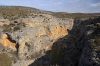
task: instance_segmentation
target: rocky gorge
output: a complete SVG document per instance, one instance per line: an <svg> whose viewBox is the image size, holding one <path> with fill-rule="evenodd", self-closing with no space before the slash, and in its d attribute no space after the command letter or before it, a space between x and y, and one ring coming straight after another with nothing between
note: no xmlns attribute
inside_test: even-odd
<svg viewBox="0 0 100 66"><path fill-rule="evenodd" d="M66 18L60 18L55 16L48 12L44 13L31 13L31 15L27 17L22 17L15 19L11 20L3 18L0 18L0 60L0 66L100 66L100 26L100 19L99 15L98 17L84 19Z"/></svg>

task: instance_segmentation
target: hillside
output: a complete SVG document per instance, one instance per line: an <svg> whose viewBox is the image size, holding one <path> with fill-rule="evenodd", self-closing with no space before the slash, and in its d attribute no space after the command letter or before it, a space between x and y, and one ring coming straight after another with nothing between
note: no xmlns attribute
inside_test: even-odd
<svg viewBox="0 0 100 66"><path fill-rule="evenodd" d="M58 13L54 13L53 15L61 18L61 17L68 18L91 18L100 16L100 13L68 13L60 12L56 12Z"/></svg>
<svg viewBox="0 0 100 66"><path fill-rule="evenodd" d="M19 17L26 17L30 15L30 14L34 12L35 13L42 12L40 10L33 8L28 7L16 6L0 6L0 16L6 19L6 18L9 19L17 19Z"/></svg>
<svg viewBox="0 0 100 66"><path fill-rule="evenodd" d="M0 16L1 18L5 18L6 20L6 18L11 20L16 19L18 19L18 17L25 17L23 18L30 16L32 16L32 13L42 13L43 15L43 13L47 14L45 13L50 14L56 17L61 18L90 18L100 16L100 13L72 13L58 12L53 12L41 10L35 8L20 6L0 6Z"/></svg>

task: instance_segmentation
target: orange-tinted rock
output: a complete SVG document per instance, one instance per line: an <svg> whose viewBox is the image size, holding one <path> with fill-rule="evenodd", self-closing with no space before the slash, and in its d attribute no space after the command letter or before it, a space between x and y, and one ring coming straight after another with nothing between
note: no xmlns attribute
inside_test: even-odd
<svg viewBox="0 0 100 66"><path fill-rule="evenodd" d="M51 31L49 34L53 39L57 39L66 35L68 35L68 33L67 29L63 26L62 26L56 25L58 26L52 26Z"/></svg>
<svg viewBox="0 0 100 66"><path fill-rule="evenodd" d="M2 44L3 46L8 48L15 49L16 44L12 42L9 40L7 35L6 34L2 34L4 35L1 35L0 42L1 46Z"/></svg>

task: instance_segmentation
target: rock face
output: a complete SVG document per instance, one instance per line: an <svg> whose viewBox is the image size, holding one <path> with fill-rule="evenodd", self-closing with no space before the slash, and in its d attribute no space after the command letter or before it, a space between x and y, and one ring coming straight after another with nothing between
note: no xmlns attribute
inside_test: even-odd
<svg viewBox="0 0 100 66"><path fill-rule="evenodd" d="M100 66L100 51L99 46L100 48L100 18L94 18L96 19L84 20L86 21L75 20L72 30L70 30L68 35L61 38L54 42L52 46L52 50L47 51L45 55L41 57L36 60L30 65L28 66Z"/></svg>
<svg viewBox="0 0 100 66"><path fill-rule="evenodd" d="M18 20L22 22L20 23L24 23L26 27L22 28L19 30L10 34L13 38L14 40L18 42L19 46L18 53L20 58L23 59L24 57L24 60L27 55L27 57L30 57L30 55L34 55L40 53L44 53L44 51L46 51L50 49L48 46L52 45L52 41L53 42L59 38L64 36L68 34L67 29L70 29L69 24L72 28L73 24L73 19L69 19L69 21L66 20L68 19L64 19L64 21L59 19L59 20L56 18L55 17L51 18L52 19L48 18L49 19L51 20L47 20L47 18L48 17L35 17L37 18L33 17L35 18L29 18ZM24 55L26 54L26 56ZM31 48L33 49L30 49ZM28 52L30 53L27 53ZM33 54L30 54L31 53Z"/></svg>
<svg viewBox="0 0 100 66"><path fill-rule="evenodd" d="M85 66L83 65L88 66L100 66L100 48L99 50L100 46L100 18L96 19L94 19L92 23L91 21L91 24L88 25L87 28L85 35L86 35L84 45L85 45L82 51L82 54L80 59L79 66Z"/></svg>
<svg viewBox="0 0 100 66"><path fill-rule="evenodd" d="M45 54L46 51L51 50L51 48L53 44L53 42L54 42L58 39L66 35L68 35L68 30L71 30L73 26L73 21L74 21L73 19L63 18L57 18L50 15L42 14L38 15L40 14L30 17L26 18L22 18L15 20L11 21L11 23L6 27L5 28L3 33L5 34L1 34L0 44L1 44L7 48L9 48L13 50L15 50L11 52L15 53L13 52L15 51L16 52L16 56L18 59L16 59L14 54L9 54L15 59L13 60L17 62L13 65L16 66L20 66L17 64L19 64L23 66L26 66L30 64L30 63L25 64L27 65L23 65L24 64L27 62L31 62L30 61L40 57ZM7 30L8 28L11 30L7 31L5 31L5 29ZM19 63L19 62L20 59L20 62L23 62L21 63ZM14 42L11 41L13 40Z"/></svg>
<svg viewBox="0 0 100 66"><path fill-rule="evenodd" d="M11 39L9 39L7 34L2 34L0 40L0 44L4 46L4 47L8 47L12 49L15 49L16 44L13 42L9 40Z"/></svg>
<svg viewBox="0 0 100 66"><path fill-rule="evenodd" d="M53 65L64 66L100 66L100 45L100 18L96 18L88 20L78 20L66 18L58 18L48 14L34 14L33 12L32 16L30 16L26 18L21 18L14 20L10 21L9 24L7 24L5 23L0 25L0 45L4 46L3 50L1 51L0 52L1 53L5 53L12 58L12 65L15 66L49 66ZM7 25L5 26L4 24L5 24Z"/></svg>

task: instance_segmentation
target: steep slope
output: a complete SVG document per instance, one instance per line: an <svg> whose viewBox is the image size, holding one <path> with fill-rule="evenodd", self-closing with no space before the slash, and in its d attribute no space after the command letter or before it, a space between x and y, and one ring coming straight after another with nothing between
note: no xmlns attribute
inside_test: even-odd
<svg viewBox="0 0 100 66"><path fill-rule="evenodd" d="M20 66L18 65L25 66L26 66L30 64L31 63L33 62L30 62L34 60L39 57L40 57L45 54L45 53L47 50L51 50L51 49L53 42L54 42L58 39L66 35L68 35L68 30L71 30L73 26L73 19L63 18L57 18L51 15L47 14L40 14L42 13L34 14L34 12L32 17L22 18L21 18L14 20L10 21L10 24L5 24L1 26L1 29L3 29L1 32L0 44L4 46L5 48L4 52L6 53L13 58L13 64L15 66ZM14 62L15 60L16 62L15 64Z"/></svg>
<svg viewBox="0 0 100 66"><path fill-rule="evenodd" d="M67 36L65 36L59 39L55 42L53 43L52 50L47 51L46 53L47 54L39 58L30 65L28 66L100 66L100 48L99 50L100 44L100 17L98 18L97 18L89 20L81 21L77 20L75 21L72 29Z"/></svg>

